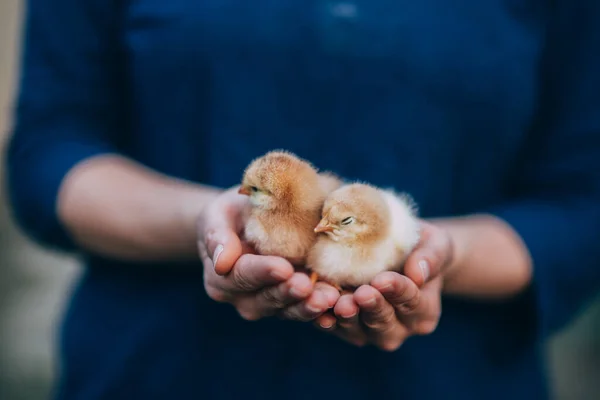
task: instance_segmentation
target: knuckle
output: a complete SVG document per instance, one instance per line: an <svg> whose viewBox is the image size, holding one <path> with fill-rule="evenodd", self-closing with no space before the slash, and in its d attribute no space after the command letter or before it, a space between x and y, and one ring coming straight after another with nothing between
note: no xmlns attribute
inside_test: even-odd
<svg viewBox="0 0 600 400"><path fill-rule="evenodd" d="M254 310L249 309L245 308L238 308L237 310L239 314L244 320L249 321L256 321L260 319L261 315Z"/></svg>
<svg viewBox="0 0 600 400"><path fill-rule="evenodd" d="M407 281L401 279L397 280L397 281L395 293L395 297L398 298L402 298L406 295L408 288Z"/></svg>
<svg viewBox="0 0 600 400"><path fill-rule="evenodd" d="M262 295L263 299L265 303L269 305L269 307L275 308L277 309L281 309L286 306L285 305L284 301L279 297L277 292L278 288L273 288L262 291Z"/></svg>
<svg viewBox="0 0 600 400"><path fill-rule="evenodd" d="M438 325L438 321L437 319L435 320L429 320L421 321L415 324L414 331L415 335L428 335L434 332L436 329Z"/></svg>
<svg viewBox="0 0 600 400"><path fill-rule="evenodd" d="M362 334L344 330L336 330L331 333L336 336L348 343L354 346L361 348L366 346L371 343L367 339L367 337Z"/></svg>
<svg viewBox="0 0 600 400"><path fill-rule="evenodd" d="M363 323L368 329L373 330L379 330L381 325L379 321L375 321L367 319L362 321L364 322Z"/></svg>
<svg viewBox="0 0 600 400"><path fill-rule="evenodd" d="M430 264L430 279L433 277L438 275L441 269L441 267L444 263L445 254L443 250L439 250L435 252L429 257L430 259L429 266Z"/></svg>
<svg viewBox="0 0 600 400"><path fill-rule="evenodd" d="M279 312L279 316L284 319L289 320L294 320L293 316L292 315L288 309L284 309Z"/></svg>
<svg viewBox="0 0 600 400"><path fill-rule="evenodd" d="M392 311L389 312L384 314L381 319L382 324L386 325L384 326L389 326L393 324L396 320L396 316L394 312Z"/></svg>
<svg viewBox="0 0 600 400"><path fill-rule="evenodd" d="M304 321L304 320L302 316L295 308L287 308L282 311L282 316L286 319L294 321Z"/></svg>
<svg viewBox="0 0 600 400"><path fill-rule="evenodd" d="M392 339L384 341L379 346L381 350L388 352L392 352L398 350L402 343L402 340L398 339Z"/></svg>
<svg viewBox="0 0 600 400"><path fill-rule="evenodd" d="M212 228L207 228L204 232L204 241L208 248L211 245L215 245L215 241L216 231Z"/></svg>
<svg viewBox="0 0 600 400"><path fill-rule="evenodd" d="M264 316L260 309L256 307L256 302L253 298L249 297L242 297L233 302L233 304L238 313L244 320L249 321L256 321L260 319Z"/></svg>
<svg viewBox="0 0 600 400"><path fill-rule="evenodd" d="M291 309L294 310L294 311L299 321L306 322L311 321L315 319L321 315L321 313L307 309L306 305L301 305L303 306L296 306Z"/></svg>
<svg viewBox="0 0 600 400"><path fill-rule="evenodd" d="M401 313L405 315L409 315L413 313L417 310L420 303L420 292L417 292L417 293L413 298L398 305L398 309Z"/></svg>
<svg viewBox="0 0 600 400"><path fill-rule="evenodd" d="M254 288L251 281L247 274L243 272L243 270L242 270L238 268L234 269L234 271L233 280L240 291L250 291Z"/></svg>
<svg viewBox="0 0 600 400"><path fill-rule="evenodd" d="M205 285L205 290L207 294L210 299L217 302L222 303L226 301L226 297L224 293L224 292L209 285Z"/></svg>
<svg viewBox="0 0 600 400"><path fill-rule="evenodd" d="M198 241L198 247L197 245L199 255L202 262L206 265L207 262L209 258L208 255L208 253L206 245L202 240Z"/></svg>
<svg viewBox="0 0 600 400"><path fill-rule="evenodd" d="M377 323L367 324L365 323L366 328L372 333L379 335L384 335L392 330L392 326L381 323Z"/></svg>
<svg viewBox="0 0 600 400"><path fill-rule="evenodd" d="M415 302L406 302L399 305L398 308L401 313L405 315L409 315L415 311L416 307L414 303Z"/></svg>
<svg viewBox="0 0 600 400"><path fill-rule="evenodd" d="M296 312L296 320L303 322L308 322L314 320L316 317L316 315L314 315L307 313L302 312L298 312L297 314Z"/></svg>
<svg viewBox="0 0 600 400"><path fill-rule="evenodd" d="M390 329L395 321L395 315L392 313L384 313L386 314L381 314L377 316L373 319L369 319L362 321L369 329L377 331L385 331Z"/></svg>

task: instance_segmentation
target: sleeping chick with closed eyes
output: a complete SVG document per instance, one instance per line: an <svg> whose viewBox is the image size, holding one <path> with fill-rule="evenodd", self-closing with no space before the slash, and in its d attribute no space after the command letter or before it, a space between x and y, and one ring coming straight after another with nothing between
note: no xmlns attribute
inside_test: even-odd
<svg viewBox="0 0 600 400"><path fill-rule="evenodd" d="M287 258L294 266L304 266L308 252L316 239L314 228L320 219L322 209L325 199L329 193L341 186L341 180L333 174L328 172L319 173L316 168L306 161L289 152L279 150L270 152L252 162L245 170L239 193L249 196L249 205L245 215L243 237L260 255L272 255Z"/></svg>
<svg viewBox="0 0 600 400"><path fill-rule="evenodd" d="M344 287L356 287L368 283L378 274L385 271L395 271L400 272L407 257L420 241L420 226L416 214L416 209L412 200L407 194L399 195L390 190L385 190L361 183L355 183L343 186L330 194L324 204L321 221L314 229L319 235L307 258L307 268L312 271L311 278L314 282L321 280L328 282L340 290Z"/></svg>

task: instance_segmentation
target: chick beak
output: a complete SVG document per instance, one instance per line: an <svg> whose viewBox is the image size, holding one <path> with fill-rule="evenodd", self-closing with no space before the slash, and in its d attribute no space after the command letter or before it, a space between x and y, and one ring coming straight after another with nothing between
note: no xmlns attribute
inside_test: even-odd
<svg viewBox="0 0 600 400"><path fill-rule="evenodd" d="M334 231L334 227L328 223L330 222L325 219L322 219L319 223L314 229L314 232L317 233L330 232Z"/></svg>
<svg viewBox="0 0 600 400"><path fill-rule="evenodd" d="M248 196L250 195L250 191L249 191L248 187L244 186L240 186L240 189L239 187L238 192L239 194Z"/></svg>

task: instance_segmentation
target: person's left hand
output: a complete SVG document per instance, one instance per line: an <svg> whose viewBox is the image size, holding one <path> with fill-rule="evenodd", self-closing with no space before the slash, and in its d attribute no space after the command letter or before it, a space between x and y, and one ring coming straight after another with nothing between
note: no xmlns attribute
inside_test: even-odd
<svg viewBox="0 0 600 400"><path fill-rule="evenodd" d="M450 238L446 231L423 221L420 243L407 259L402 274L394 272L384 272L376 276L370 284L361 286L352 294L345 294L340 297L333 310L319 317L315 322L316 326L358 346L372 344L386 351L393 351L399 348L406 339L414 335L424 335L432 333L436 328L441 315L441 294L444 272L453 260L453 246Z"/></svg>

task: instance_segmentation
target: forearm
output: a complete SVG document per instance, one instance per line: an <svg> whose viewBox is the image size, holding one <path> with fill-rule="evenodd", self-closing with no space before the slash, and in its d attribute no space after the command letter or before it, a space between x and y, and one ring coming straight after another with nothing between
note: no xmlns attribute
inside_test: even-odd
<svg viewBox="0 0 600 400"><path fill-rule="evenodd" d="M492 216L479 215L460 218L439 219L432 222L437 225L445 228L452 238L454 249L453 263L448 267L444 281L444 292L448 294L482 298L502 298L509 297L518 293L527 287L531 281L532 271L531 259L525 246L517 234L508 224Z"/></svg>
<svg viewBox="0 0 600 400"><path fill-rule="evenodd" d="M99 156L76 165L65 179L60 188L57 205L59 217L76 242L83 248L109 257L135 261L153 261L197 258L196 230L196 219L203 206L215 197L221 190L174 179L160 174L119 156Z"/></svg>

